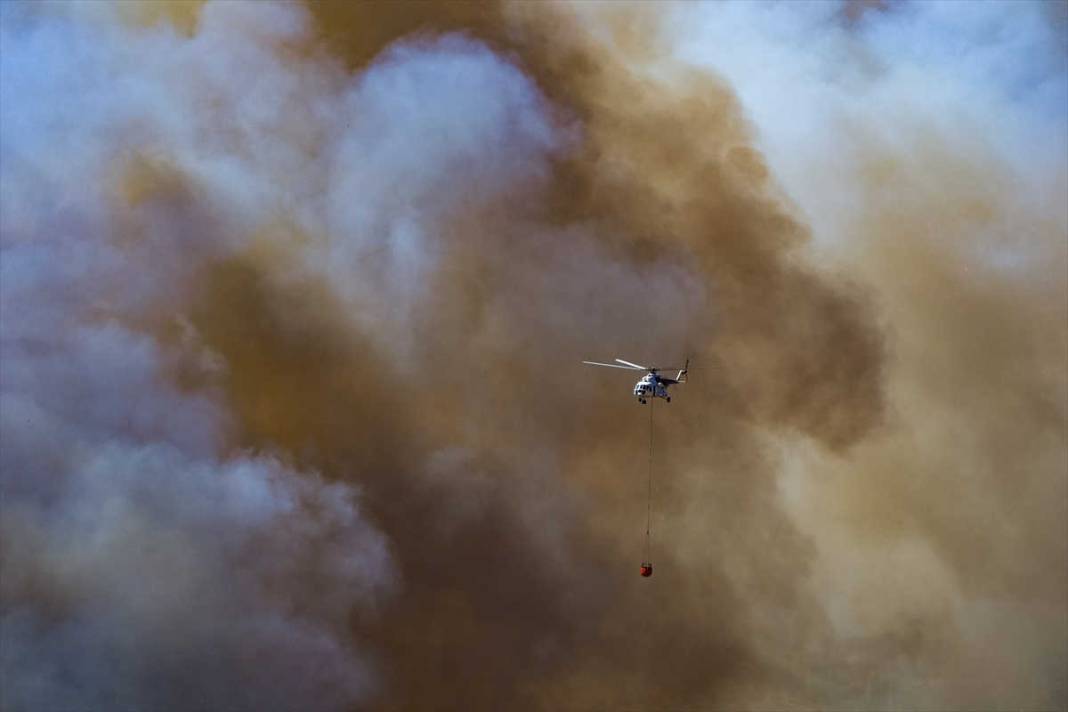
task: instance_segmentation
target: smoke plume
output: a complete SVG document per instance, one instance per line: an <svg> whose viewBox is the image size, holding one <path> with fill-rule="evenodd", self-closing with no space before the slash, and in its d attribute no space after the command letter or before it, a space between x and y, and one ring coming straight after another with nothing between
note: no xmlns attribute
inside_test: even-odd
<svg viewBox="0 0 1068 712"><path fill-rule="evenodd" d="M1060 4L200 3L124 5L6 3L0 11L0 323L2 464L0 696L4 708L273 709L1054 709L1068 700L1068 535L1068 207L1066 24ZM628 375L579 364L616 357L692 369L670 404L634 405ZM652 434L654 578L640 579Z"/></svg>

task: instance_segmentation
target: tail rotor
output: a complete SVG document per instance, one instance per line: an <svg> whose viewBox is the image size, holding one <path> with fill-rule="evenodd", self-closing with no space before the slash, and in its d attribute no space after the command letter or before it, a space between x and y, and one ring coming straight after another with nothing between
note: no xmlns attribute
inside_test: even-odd
<svg viewBox="0 0 1068 712"><path fill-rule="evenodd" d="M678 382L686 382L687 378L689 361L691 359L687 359L683 369L679 370L678 374L675 380Z"/></svg>

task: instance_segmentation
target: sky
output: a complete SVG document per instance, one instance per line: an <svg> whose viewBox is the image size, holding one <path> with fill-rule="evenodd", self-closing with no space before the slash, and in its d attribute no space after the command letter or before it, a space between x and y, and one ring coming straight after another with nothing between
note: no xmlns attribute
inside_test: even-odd
<svg viewBox="0 0 1068 712"><path fill-rule="evenodd" d="M180 0L172 3L2 2L0 14L0 704L4 709L461 710L1049 710L1068 706L1068 2L307 3ZM670 403L635 404L629 374L580 364L581 360L692 365ZM654 576L640 578L650 471Z"/></svg>

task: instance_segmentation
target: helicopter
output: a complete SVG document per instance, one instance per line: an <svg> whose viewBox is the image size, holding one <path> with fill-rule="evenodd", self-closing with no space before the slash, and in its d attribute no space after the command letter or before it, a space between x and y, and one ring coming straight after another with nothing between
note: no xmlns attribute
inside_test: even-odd
<svg viewBox="0 0 1068 712"><path fill-rule="evenodd" d="M648 373L639 380L634 387L633 394L638 400L639 404L646 404L648 398L655 397L664 398L666 402L671 403L671 398L668 394L668 387L672 385L686 381L689 359L682 369L644 366L617 358L614 360L621 365L588 361L583 361L583 364L632 370L647 371ZM678 372L674 379L661 376L658 371L670 371L677 370Z"/></svg>

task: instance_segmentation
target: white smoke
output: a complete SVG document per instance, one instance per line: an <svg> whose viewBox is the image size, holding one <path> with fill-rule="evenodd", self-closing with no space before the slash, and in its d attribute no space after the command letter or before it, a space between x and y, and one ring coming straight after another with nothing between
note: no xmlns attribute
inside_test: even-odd
<svg viewBox="0 0 1068 712"><path fill-rule="evenodd" d="M274 204L284 211L304 178L317 173L295 146L314 137L343 105L322 92L326 71L286 66L277 58L278 44L300 34L303 15L293 8L222 3L204 8L201 32L187 39L166 30L123 26L114 9L87 3L45 7L5 3L2 18L0 185L2 245L0 264L2 480L2 705L13 710L134 708L271 709L346 709L375 689L372 658L352 646L347 626L354 608L372 616L377 598L388 594L394 577L386 540L360 517L358 491L291 468L268 454L222 452L230 417L210 389L189 390L176 383L175 372L186 367L207 375L228 368L201 345L188 323L178 322L180 338L169 342L138 326L145 313L195 291L188 277L204 259L236 249ZM120 187L130 164L174 177L175 194L140 198ZM297 132L279 142L276 131Z"/></svg>
<svg viewBox="0 0 1068 712"><path fill-rule="evenodd" d="M322 220L306 225L311 232L326 235L326 240L308 251L310 269L328 276L337 293L352 304L359 323L402 356L410 345L410 315L417 300L428 298L427 281L447 249L440 227L460 214L497 201L547 177L549 158L566 143L567 133L555 127L548 106L534 85L521 71L481 44L453 34L436 40L416 39L390 47L340 98L336 110L345 120L331 154ZM500 239L499 235L486 234L486 239Z"/></svg>
<svg viewBox="0 0 1068 712"><path fill-rule="evenodd" d="M298 5L219 2L202 6L194 34L181 37L168 25L134 28L114 5L5 3L0 18L0 152L3 486L2 704L17 710L66 708L343 709L368 698L376 687L373 652L353 648L349 616L375 616L376 602L397 586L388 542L360 516L358 491L294 469L273 454L225 451L234 420L213 388L231 366L206 347L181 309L198 294L195 276L204 265L247 248L264 232L290 231L307 239L279 279L319 276L348 304L353 325L370 328L385 348L406 348L405 311L440 251L432 231L456 207L492 201L518 185L545 179L548 158L569 135L559 131L537 89L516 67L474 41L457 36L396 46L356 78L309 47L306 14Z"/></svg>

